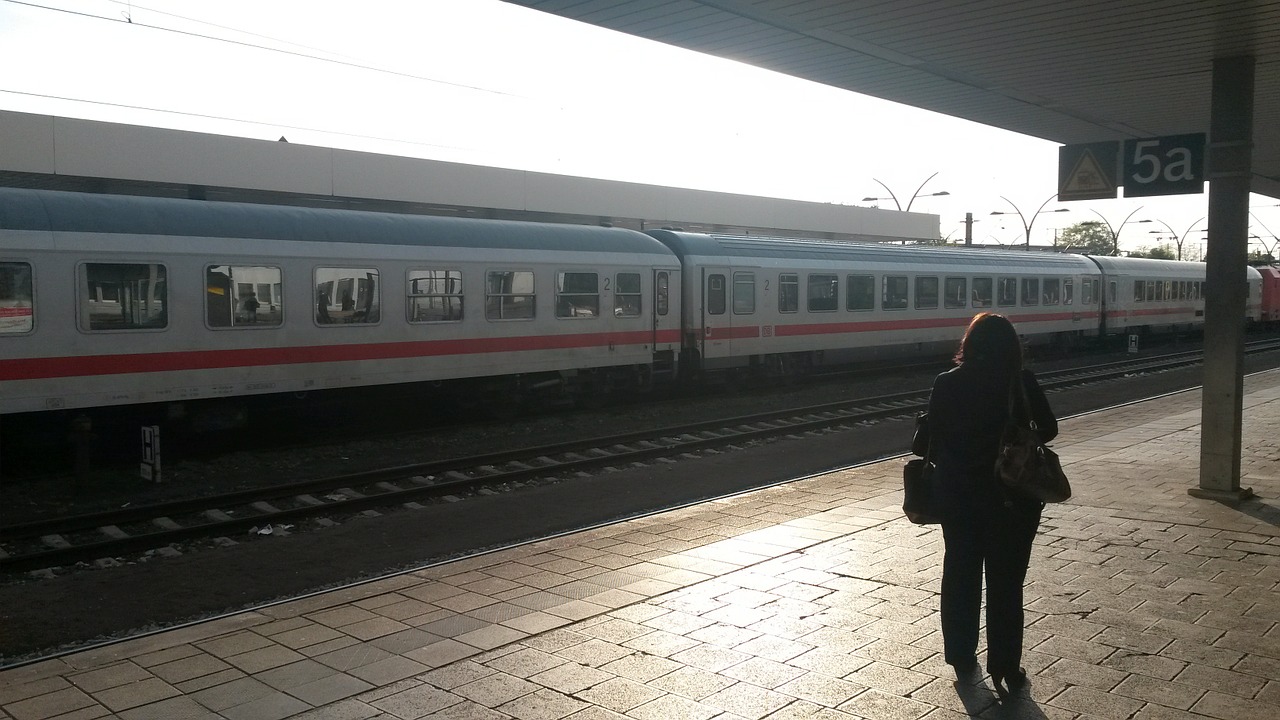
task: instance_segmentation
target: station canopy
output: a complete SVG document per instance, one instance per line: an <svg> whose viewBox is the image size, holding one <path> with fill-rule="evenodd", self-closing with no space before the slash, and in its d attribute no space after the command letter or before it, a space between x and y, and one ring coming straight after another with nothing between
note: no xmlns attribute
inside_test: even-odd
<svg viewBox="0 0 1280 720"><path fill-rule="evenodd" d="M1213 64L1216 59L1250 56L1255 59L1252 177L1251 191L1280 198L1280 2L1263 0L507 0L553 14L903 104L910 105L1065 144L1209 133Z"/></svg>

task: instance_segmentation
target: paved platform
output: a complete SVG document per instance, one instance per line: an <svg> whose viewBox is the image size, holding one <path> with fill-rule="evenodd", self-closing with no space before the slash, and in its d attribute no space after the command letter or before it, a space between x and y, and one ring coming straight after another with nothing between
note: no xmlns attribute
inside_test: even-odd
<svg viewBox="0 0 1280 720"><path fill-rule="evenodd" d="M1068 718L1274 720L1280 711L1280 371L1246 379L1244 481L1261 497L1236 507L1187 496L1197 481L1200 411L1198 390L1065 421L1057 444L1077 493L1070 502L1048 507L1028 577L1026 666L1032 683L1020 696L1001 704L984 678L959 682L942 660L937 606L942 549L940 529L910 525L900 514L900 459L840 472L461 561L0 673L0 719L90 718L270 720L289 717L334 720L437 718L604 719L835 719Z"/></svg>

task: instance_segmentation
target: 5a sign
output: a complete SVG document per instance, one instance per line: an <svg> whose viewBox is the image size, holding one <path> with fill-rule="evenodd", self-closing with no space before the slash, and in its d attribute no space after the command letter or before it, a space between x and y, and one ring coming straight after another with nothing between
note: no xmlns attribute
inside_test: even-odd
<svg viewBox="0 0 1280 720"><path fill-rule="evenodd" d="M1179 194L1202 193L1205 180L1205 134L1187 134L1155 138L1126 140L1124 144L1122 179L1126 197L1137 197Z"/></svg>
<svg viewBox="0 0 1280 720"><path fill-rule="evenodd" d="M1121 151L1121 143L1115 141L1063 146L1059 154L1059 201L1115 198L1118 187L1123 187L1125 197L1140 197L1161 195L1202 193L1206 177L1205 134L1187 134L1165 137L1125 140Z"/></svg>

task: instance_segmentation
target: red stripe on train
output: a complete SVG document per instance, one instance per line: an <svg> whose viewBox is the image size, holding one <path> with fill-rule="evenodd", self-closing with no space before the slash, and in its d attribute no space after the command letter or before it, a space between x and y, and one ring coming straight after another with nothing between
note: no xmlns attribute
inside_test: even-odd
<svg viewBox="0 0 1280 720"><path fill-rule="evenodd" d="M385 343L194 351L0 360L0 380L23 380L86 376L333 362L342 362L499 353L506 353L645 344L653 340L655 333L648 331L631 332ZM676 343L680 339L678 330L663 330L656 333L658 343Z"/></svg>

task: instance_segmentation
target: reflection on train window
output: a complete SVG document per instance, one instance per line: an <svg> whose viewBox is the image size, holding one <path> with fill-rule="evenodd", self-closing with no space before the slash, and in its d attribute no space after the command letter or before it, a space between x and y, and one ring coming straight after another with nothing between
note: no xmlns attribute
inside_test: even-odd
<svg viewBox="0 0 1280 720"><path fill-rule="evenodd" d="M944 307L949 308L963 308L967 306L967 278L961 278L947 277L944 282Z"/></svg>
<svg viewBox="0 0 1280 720"><path fill-rule="evenodd" d="M874 302L875 284L874 275L854 276L847 276L848 287L846 304L849 311L874 310Z"/></svg>
<svg viewBox="0 0 1280 720"><path fill-rule="evenodd" d="M1061 297L1060 280L1057 278L1047 278L1043 280L1042 291L1042 299L1044 305L1057 305L1061 303Z"/></svg>
<svg viewBox="0 0 1280 720"><path fill-rule="evenodd" d="M975 308L986 308L991 306L993 295L993 279L989 277L973 278L973 289L972 306Z"/></svg>
<svg viewBox="0 0 1280 720"><path fill-rule="evenodd" d="M1094 304L1094 296L1096 289L1097 279L1082 279L1081 288L1081 305L1088 306Z"/></svg>
<svg viewBox="0 0 1280 720"><path fill-rule="evenodd" d="M1145 281L1145 297L1147 302L1154 302L1156 299L1156 281Z"/></svg>
<svg viewBox="0 0 1280 720"><path fill-rule="evenodd" d="M618 273L615 277L614 313L616 317L637 317L642 313L641 276L637 273Z"/></svg>
<svg viewBox="0 0 1280 720"><path fill-rule="evenodd" d="M318 324L375 324L380 320L379 271L372 268L335 268L324 267L315 269L316 307L315 319Z"/></svg>
<svg viewBox="0 0 1280 720"><path fill-rule="evenodd" d="M1023 278L1021 288L1022 289L1021 304L1025 306L1033 306L1039 304L1039 290L1040 282L1038 278Z"/></svg>
<svg viewBox="0 0 1280 720"><path fill-rule="evenodd" d="M883 290L881 307L886 310L907 308L908 302L908 278L904 276L885 276L883 280Z"/></svg>
<svg viewBox="0 0 1280 720"><path fill-rule="evenodd" d="M525 320L535 318L534 272L530 271L488 271L486 278L486 304L485 308L486 318L490 320Z"/></svg>
<svg viewBox="0 0 1280 720"><path fill-rule="evenodd" d="M798 274L790 273L784 273L779 275L778 290L778 312L783 313L798 313L799 301L799 289Z"/></svg>
<svg viewBox="0 0 1280 720"><path fill-rule="evenodd" d="M657 314L661 316L667 315L669 311L669 276L667 272L658 272L656 279L656 289L655 293Z"/></svg>
<svg viewBox="0 0 1280 720"><path fill-rule="evenodd" d="M462 273L458 270L434 269L410 270L408 274L408 306L410 322L418 323L435 322L460 322L463 318L463 296Z"/></svg>
<svg viewBox="0 0 1280 720"><path fill-rule="evenodd" d="M1193 300L1201 300L1204 296L1205 287L1204 283L1200 281L1193 282Z"/></svg>
<svg viewBox="0 0 1280 720"><path fill-rule="evenodd" d="M83 330L98 331L163 328L167 326L167 294L165 266L158 264L86 263L81 268L80 326Z"/></svg>
<svg viewBox="0 0 1280 720"><path fill-rule="evenodd" d="M733 277L733 314L753 314L755 310L755 274L748 272L734 272Z"/></svg>
<svg viewBox="0 0 1280 720"><path fill-rule="evenodd" d="M997 291L997 302L999 306L1014 306L1017 302L1016 297L1017 283L1017 279L1012 277L1003 277L998 278Z"/></svg>
<svg viewBox="0 0 1280 720"><path fill-rule="evenodd" d="M600 302L598 274L582 272L558 272L556 278L556 317L561 318L594 318L599 316Z"/></svg>
<svg viewBox="0 0 1280 720"><path fill-rule="evenodd" d="M823 312L834 311L838 309L838 276L833 274L810 274L808 278L808 302L807 307L809 312Z"/></svg>
<svg viewBox="0 0 1280 720"><path fill-rule="evenodd" d="M938 307L938 296L939 282L937 277L929 277L921 276L916 278L916 282L915 309L930 309Z"/></svg>
<svg viewBox="0 0 1280 720"><path fill-rule="evenodd" d="M1074 301L1074 290L1073 279L1067 278L1062 281L1063 292L1062 301L1064 305L1073 305Z"/></svg>
<svg viewBox="0 0 1280 720"><path fill-rule="evenodd" d="M1143 302L1145 299L1145 281L1141 280L1134 280L1134 298L1135 302Z"/></svg>
<svg viewBox="0 0 1280 720"><path fill-rule="evenodd" d="M34 324L34 312L32 286L32 270L30 264L21 262L0 262L0 334L14 334L31 332Z"/></svg>
<svg viewBox="0 0 1280 720"><path fill-rule="evenodd" d="M281 325L282 320L281 271L279 267L263 266L246 266L212 265L206 267L205 296L207 325L212 328L247 327L268 327Z"/></svg>
<svg viewBox="0 0 1280 720"><path fill-rule="evenodd" d="M707 310L708 314L717 315L724 314L726 309L726 300L725 277L721 274L713 274L708 277L707 294Z"/></svg>

